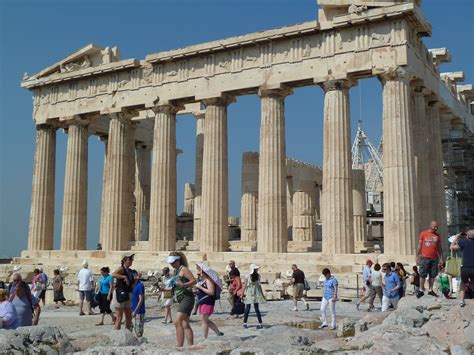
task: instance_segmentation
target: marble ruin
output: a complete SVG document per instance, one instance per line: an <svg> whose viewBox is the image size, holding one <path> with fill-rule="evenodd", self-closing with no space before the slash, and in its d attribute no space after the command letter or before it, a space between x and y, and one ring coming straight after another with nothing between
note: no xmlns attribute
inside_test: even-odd
<svg viewBox="0 0 474 355"><path fill-rule="evenodd" d="M157 255L176 248L177 223L176 142L176 115L193 113L196 120L196 180L185 188L185 211L193 217L193 239L187 247L208 259L225 260L228 249L246 251L245 257L251 259L266 255L285 261L298 259L303 254L297 253L291 260L291 252L304 252L306 257L331 259L341 255L348 264L365 257L344 257L365 248L367 239L364 175L362 170L351 170L350 92L360 79L374 77L379 79L383 87L384 256L397 256L399 260L413 260L418 233L435 217L439 220L442 234L447 235L444 190L442 134L454 130L474 131L472 104L474 93L471 85L457 85L464 78L462 73L442 73L440 67L451 59L447 48L427 49L421 38L431 36L431 26L420 11L420 0L393 1L359 0L319 0L318 20L147 55L144 59L122 59L118 48L103 48L90 44L34 75L24 77L21 86L32 92L36 142L28 248L21 257L70 255L79 258L86 255L104 258L131 247L151 255ZM229 242L228 197L227 108L241 95L259 95L261 102L260 153L244 153L241 210L241 240ZM285 99L295 87L318 86L324 91L324 156L322 170L286 158L285 126L293 123L285 118ZM86 249L88 142L89 136L97 136L104 144L105 157L100 230L101 251L81 252ZM68 138L60 252L53 249L56 137L58 129L64 129ZM317 225L322 225L321 253L317 253Z"/></svg>

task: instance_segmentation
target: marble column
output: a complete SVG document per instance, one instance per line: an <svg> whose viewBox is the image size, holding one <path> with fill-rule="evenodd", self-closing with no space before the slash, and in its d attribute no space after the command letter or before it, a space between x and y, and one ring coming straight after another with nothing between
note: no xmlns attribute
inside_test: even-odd
<svg viewBox="0 0 474 355"><path fill-rule="evenodd" d="M258 203L257 205L258 197L258 173L259 157L258 153L250 152L244 152L242 158L242 182L241 211L241 241L247 243L256 244L257 240L257 225Z"/></svg>
<svg viewBox="0 0 474 355"><path fill-rule="evenodd" d="M151 146L140 142L136 144L135 191L135 199L136 203L135 214L135 241L139 241L148 240L149 221L150 209L151 174Z"/></svg>
<svg viewBox="0 0 474 355"><path fill-rule="evenodd" d="M384 210L384 253L390 255L411 255L415 253L417 237L416 233L415 204L415 173L413 149L413 130L411 126L410 91L409 83L410 77L403 69L383 76L383 142Z"/></svg>
<svg viewBox="0 0 474 355"><path fill-rule="evenodd" d="M293 242L303 242L310 247L316 239L315 220L315 214L314 210L315 198L314 183L312 184L309 182L303 186L305 188L297 187L293 195L293 238ZM313 189L309 188L313 187Z"/></svg>
<svg viewBox="0 0 474 355"><path fill-rule="evenodd" d="M36 141L33 176L32 183L32 199L29 224L28 250L32 251L37 250L53 250L54 220L55 180L56 130L54 127L47 125L36 125Z"/></svg>
<svg viewBox="0 0 474 355"><path fill-rule="evenodd" d="M441 134L441 123L440 108L443 106L438 102L431 102L427 107L427 116L428 124L431 125L430 149L428 153L429 165L429 172L432 183L431 187L433 210L431 218L433 220L437 220L439 224L439 232L442 236L444 241L446 241L448 236L447 223L447 217L445 193L443 158ZM447 243L445 242L442 247L447 251Z"/></svg>
<svg viewBox="0 0 474 355"><path fill-rule="evenodd" d="M153 107L155 114L153 146L153 154L151 186L150 225L149 238L151 251L169 251L175 249L176 241L176 205L177 201L176 162L177 157L176 140L176 114L178 108L170 104Z"/></svg>
<svg viewBox="0 0 474 355"><path fill-rule="evenodd" d="M228 250L228 162L227 139L227 107L229 103L233 102L233 98L222 97L205 100L206 110L205 114L204 141L202 173L202 193L200 210L201 212L201 224L200 247L200 252L219 252Z"/></svg>
<svg viewBox="0 0 474 355"><path fill-rule="evenodd" d="M193 223L193 241L194 249L200 249L201 216L201 211L202 181L203 154L204 144L204 123L205 113L199 113L194 115L196 119L196 147L195 170L194 196L193 215L194 220Z"/></svg>
<svg viewBox="0 0 474 355"><path fill-rule="evenodd" d="M353 229L352 173L350 116L349 111L349 89L354 83L350 81L342 80L340 81L330 81L321 85L325 92L324 109L324 150L323 173L322 217L323 238L322 243L322 252L326 254L347 254L354 253L354 240L351 236Z"/></svg>
<svg viewBox="0 0 474 355"><path fill-rule="evenodd" d="M104 143L104 161L103 170L102 187L101 206L100 227L99 238L99 242L103 248L103 238L105 235L104 229L105 227L105 208L104 210L106 196L106 192L107 170L107 152L108 140L108 136L100 136L98 139Z"/></svg>
<svg viewBox="0 0 474 355"><path fill-rule="evenodd" d="M88 131L87 122L76 120L70 123L68 127L68 137L65 176L64 189L64 196L62 220L61 250L86 250L87 220L87 196L88 174Z"/></svg>
<svg viewBox="0 0 474 355"><path fill-rule="evenodd" d="M130 232L130 214L132 210L132 201L129 187L133 185L134 175L130 170L130 160L133 153L134 147L130 146L131 141L130 136L133 131L131 128L130 121L132 114L128 112L110 113L109 135L107 151L107 157L105 199L102 209L104 216L104 226L103 230L104 235L101 239L103 243L103 250L127 250L129 246Z"/></svg>
<svg viewBox="0 0 474 355"><path fill-rule="evenodd" d="M352 169L352 186L353 208L353 226L355 246L355 251L358 252L361 250L366 248L367 236L366 200L365 181L365 172L361 166L362 169Z"/></svg>
<svg viewBox="0 0 474 355"><path fill-rule="evenodd" d="M135 135L137 123L135 122L131 122L129 127L129 131L127 144L128 156L128 163L129 165L128 172L130 176L130 183L128 186L128 193L130 201L130 210L128 215L129 217L129 229L128 242L135 242L136 229L136 219L135 221L137 207L136 202L135 194L136 186L136 161L137 157L136 153L136 144Z"/></svg>
<svg viewBox="0 0 474 355"><path fill-rule="evenodd" d="M259 158L258 210L257 231L257 251L264 253L282 253L287 251L288 239L287 210L286 206L287 202L286 159L285 126L285 108L284 101L286 96L291 94L291 90L284 89L264 90L260 89L259 94L261 101L260 151Z"/></svg>
<svg viewBox="0 0 474 355"><path fill-rule="evenodd" d="M429 131L426 115L426 107L425 96L429 94L428 90L422 87L415 87L413 91L413 114L412 118L413 134L413 149L415 157L416 189L416 199L418 214L418 219L416 225L416 230L417 234L423 230L428 228L433 215L433 205L431 199L432 193L428 155L431 146L427 132Z"/></svg>
<svg viewBox="0 0 474 355"><path fill-rule="evenodd" d="M183 212L189 215L193 215L194 211L194 201L195 195L194 188L194 184L188 183L186 183L184 187L184 205Z"/></svg>

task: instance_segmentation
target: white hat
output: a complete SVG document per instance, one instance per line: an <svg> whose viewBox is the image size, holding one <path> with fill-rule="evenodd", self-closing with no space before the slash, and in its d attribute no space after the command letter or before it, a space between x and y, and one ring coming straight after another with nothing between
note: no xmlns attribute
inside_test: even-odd
<svg viewBox="0 0 474 355"><path fill-rule="evenodd" d="M176 261L180 259L180 256L177 256L171 255L167 257L167 263L172 264Z"/></svg>
<svg viewBox="0 0 474 355"><path fill-rule="evenodd" d="M260 269L258 268L260 267L255 264L251 264L250 267L251 272L252 272L256 269Z"/></svg>

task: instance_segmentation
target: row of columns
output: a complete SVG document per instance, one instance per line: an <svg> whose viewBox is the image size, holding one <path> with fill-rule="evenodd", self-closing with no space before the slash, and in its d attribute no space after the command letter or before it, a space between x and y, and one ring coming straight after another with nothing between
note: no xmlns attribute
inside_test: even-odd
<svg viewBox="0 0 474 355"><path fill-rule="evenodd" d="M132 113L123 111L110 114L110 126L107 140L103 189L100 239L104 250L127 250L129 240L140 240L143 226L149 223L149 241L151 250L171 250L175 248L176 230L176 104L166 103L154 108L153 159L149 172L150 150L142 145L135 153L134 126L130 120ZM439 130L439 110L435 104L427 107L416 90L413 107L410 102L410 76L400 71L383 76L384 206L384 226L385 252L391 254L414 254L417 228L416 199L425 206L429 202L436 206L437 217L442 219L442 181L438 176L442 171L441 140ZM354 253L354 228L354 213L364 214L353 209L353 173L351 159L349 99L349 89L356 83L349 80L333 80L320 85L325 90L324 111L324 150L322 208L323 236L323 253ZM231 97L219 97L203 101L206 106L204 117L197 117L196 161L197 167L202 166L202 173L196 169L194 217L195 239L201 251L226 251L228 241L228 162L227 139L227 106L235 100ZM257 243L259 252L279 253L287 251L287 212L285 126L285 98L292 91L285 88L260 90L261 115L258 193ZM69 123L61 250L85 250L86 232L87 180L87 123L79 118ZM47 126L37 126L32 205L29 236L29 250L52 249L54 203L55 129ZM422 151L423 142L414 136L414 129L429 121L436 121L428 138L433 146L428 155ZM428 173L436 174L434 194L423 188L415 189L428 181ZM429 169L422 166L429 158L437 161Z"/></svg>

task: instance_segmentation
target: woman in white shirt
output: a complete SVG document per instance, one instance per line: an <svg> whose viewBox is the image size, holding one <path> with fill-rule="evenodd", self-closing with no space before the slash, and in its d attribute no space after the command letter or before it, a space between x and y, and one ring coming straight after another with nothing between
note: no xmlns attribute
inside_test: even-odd
<svg viewBox="0 0 474 355"><path fill-rule="evenodd" d="M368 311L370 311L375 308L374 307L374 301L376 296L378 296L380 300L381 305L382 303L382 298L383 294L382 285L382 274L380 270L381 268L380 264L376 263L374 266L374 272L373 270L370 276L369 275L371 286L373 287L373 291L370 296L369 302L369 306Z"/></svg>

